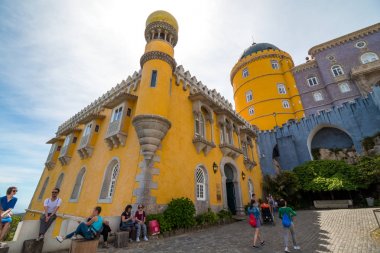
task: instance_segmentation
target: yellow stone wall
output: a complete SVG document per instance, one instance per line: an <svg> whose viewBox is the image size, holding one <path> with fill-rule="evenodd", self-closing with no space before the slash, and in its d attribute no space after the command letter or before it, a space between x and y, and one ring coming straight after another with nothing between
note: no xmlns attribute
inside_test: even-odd
<svg viewBox="0 0 380 253"><path fill-rule="evenodd" d="M150 195L156 197L156 205L165 206L172 198L187 197L196 202L195 189L195 171L198 166L202 166L207 170L209 206L216 210L228 206L224 201L223 181L222 177L223 163L227 161L232 162L236 169L236 176L242 196L242 205L248 204L250 200L248 185L248 180L252 180L255 192L258 196L262 196L262 177L255 140L250 159L258 163L251 171L245 167L242 154L235 159L226 158L219 147L220 141L218 120L218 115L213 111L213 132L212 139L216 146L206 155L202 152L198 153L193 142L195 130L195 120L193 112L193 102L189 99L190 89L183 90L183 80L178 84L170 66L167 62L159 59L153 59L146 62L142 68L141 79L136 90L130 92L137 97L137 101L126 99L125 103L123 131L127 136L125 145L114 148L110 150L105 141L107 131L112 115L112 109L104 108L101 114L104 118L95 120L100 127L99 132L93 134L90 142L94 149L91 157L82 159L77 152L82 136L86 124L80 124L76 127L83 130L76 132L79 136L76 143L71 143L69 156L72 157L68 165L61 166L55 153L53 157L56 164L52 169L45 168L30 205L30 210L43 210L43 200L51 195L51 191L61 173L65 174L59 197L63 199L63 204L58 213L82 217L87 216L93 207L98 205L102 207L102 216L119 216L127 204L137 204L137 199L133 191L139 188L140 184L136 178L141 172L140 165L144 158L140 151L139 139L131 122L134 116L144 114L153 114L163 116L171 122L171 126L155 155L157 160L153 165L153 169L158 169L159 173L153 176L153 182L157 183L157 189L152 189ZM99 200L105 172L109 164L114 158L118 159L120 164L120 171L111 203L103 203ZM173 57L174 51L167 41L153 40L147 44L145 52L160 51ZM78 173L84 166L86 170L84 180L78 200L74 202L69 202ZM154 89L150 87L151 71L154 69L158 71L157 85ZM38 196L47 177L49 177L49 183L42 199L38 201ZM58 218L53 234L58 235L62 219ZM24 219L37 219L38 215L28 211ZM212 125L206 123L207 139L211 139L210 129ZM233 134L236 148L241 148L237 134ZM212 166L214 162L219 166L218 171L214 174ZM217 199L217 189L220 189L222 195L220 200ZM131 108L132 112L131 116L126 115L126 108ZM246 175L246 179L242 179L242 171Z"/></svg>
<svg viewBox="0 0 380 253"><path fill-rule="evenodd" d="M257 52L243 58L238 61L232 71L231 79L234 91L234 99L237 112L244 118L252 124L256 125L261 130L268 130L273 129L276 125L280 126L291 119L299 120L304 116L303 108L291 69L294 65L290 55L280 50L269 49ZM284 84L287 92L286 94L279 94L277 87L278 82ZM246 92L250 90L253 92L253 100L249 102L246 101ZM271 60L277 60L280 65L280 69L272 69ZM282 103L283 100L288 100L290 104L290 108L283 108ZM244 68L248 68L249 76L243 77L242 72ZM254 115L249 115L248 110L252 105L255 111Z"/></svg>

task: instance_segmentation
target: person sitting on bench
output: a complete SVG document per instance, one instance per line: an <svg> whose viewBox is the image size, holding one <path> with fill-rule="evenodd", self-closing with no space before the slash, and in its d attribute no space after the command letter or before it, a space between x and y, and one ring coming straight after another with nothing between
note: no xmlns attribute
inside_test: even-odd
<svg viewBox="0 0 380 253"><path fill-rule="evenodd" d="M58 236L57 235L56 240L61 243L66 239L77 239L76 235L80 235L82 236L87 240L92 240L96 238L98 236L102 229L103 223L103 219L100 215L101 211L101 206L96 206L98 207L95 207L90 217L88 222L81 222L75 231L63 237L62 236Z"/></svg>
<svg viewBox="0 0 380 253"><path fill-rule="evenodd" d="M103 237L104 245L103 243L103 248L107 248L109 247L108 244L108 236L111 231L112 231L109 225L109 221L105 220L103 222L103 228L101 232L101 234Z"/></svg>

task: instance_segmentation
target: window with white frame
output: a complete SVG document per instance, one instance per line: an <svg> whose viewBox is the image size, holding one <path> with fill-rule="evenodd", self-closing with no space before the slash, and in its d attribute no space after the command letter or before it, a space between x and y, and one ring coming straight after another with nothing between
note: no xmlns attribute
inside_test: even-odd
<svg viewBox="0 0 380 253"><path fill-rule="evenodd" d="M246 97L246 102L249 102L253 100L253 95L252 90L250 90L245 93Z"/></svg>
<svg viewBox="0 0 380 253"><path fill-rule="evenodd" d="M345 93L351 91L351 89L348 83L347 82L343 82L343 83L338 84L339 88L341 92L341 93Z"/></svg>
<svg viewBox="0 0 380 253"><path fill-rule="evenodd" d="M42 200L42 199L44 195L49 181L49 177L47 177L44 182L39 195L38 198L38 200Z"/></svg>
<svg viewBox="0 0 380 253"><path fill-rule="evenodd" d="M254 115L254 107L252 106L248 108L248 112L250 116L251 114L251 116Z"/></svg>
<svg viewBox="0 0 380 253"><path fill-rule="evenodd" d="M78 174L76 178L75 184L70 198L71 201L75 201L78 200L80 194L84 179L84 174L85 176L86 169L83 167Z"/></svg>
<svg viewBox="0 0 380 253"><path fill-rule="evenodd" d="M60 189L63 182L64 177L64 173L61 173L56 183L55 187Z"/></svg>
<svg viewBox="0 0 380 253"><path fill-rule="evenodd" d="M321 101L324 99L322 93L318 91L319 92L314 92L313 95L313 97L316 102Z"/></svg>
<svg viewBox="0 0 380 253"><path fill-rule="evenodd" d="M111 201L115 191L116 183L119 174L120 168L119 162L115 159L111 161L106 170L105 177L104 175L103 183L100 196L100 201L104 201L109 202Z"/></svg>
<svg viewBox="0 0 380 253"><path fill-rule="evenodd" d="M341 66L339 65L335 65L331 67L331 70L334 77L340 76L344 74L344 72Z"/></svg>
<svg viewBox="0 0 380 253"><path fill-rule="evenodd" d="M253 192L254 194L254 189L253 184L250 178L248 181L249 196L251 199Z"/></svg>
<svg viewBox="0 0 380 253"><path fill-rule="evenodd" d="M368 52L363 54L362 54L360 58L362 63L365 64L379 60L379 58L377 54L372 52Z"/></svg>
<svg viewBox="0 0 380 253"><path fill-rule="evenodd" d="M283 100L282 103L283 108L287 109L290 108L290 104L288 100Z"/></svg>
<svg viewBox="0 0 380 253"><path fill-rule="evenodd" d="M196 196L197 200L201 200L202 201L206 200L206 179L204 171L202 168L198 167L196 170Z"/></svg>
<svg viewBox="0 0 380 253"><path fill-rule="evenodd" d="M314 76L307 79L308 86L309 85L311 87L317 85L318 85L318 81L317 77Z"/></svg>
<svg viewBox="0 0 380 253"><path fill-rule="evenodd" d="M66 135L65 140L63 144L62 149L63 151L70 143L72 134L71 136L71 134L67 136Z"/></svg>
<svg viewBox="0 0 380 253"><path fill-rule="evenodd" d="M271 60L271 65L273 69L279 69L279 64L277 60Z"/></svg>
<svg viewBox="0 0 380 253"><path fill-rule="evenodd" d="M205 120L202 114L200 113L199 115L198 113L195 119L195 134L196 136L205 137Z"/></svg>
<svg viewBox="0 0 380 253"><path fill-rule="evenodd" d="M123 106L118 106L120 107L115 108L113 112L112 118L111 119L111 123L115 121L119 121L121 119L123 111Z"/></svg>
<svg viewBox="0 0 380 253"><path fill-rule="evenodd" d="M221 127L220 132L220 143L223 144L225 142L224 137L224 132L223 127Z"/></svg>
<svg viewBox="0 0 380 253"><path fill-rule="evenodd" d="M244 78L248 77L249 73L247 68L245 68L242 70L242 74L243 78Z"/></svg>
<svg viewBox="0 0 380 253"><path fill-rule="evenodd" d="M287 93L286 90L285 85L281 83L278 83L277 86L279 94L286 94Z"/></svg>
<svg viewBox="0 0 380 253"><path fill-rule="evenodd" d="M91 122L87 124L83 133L83 137L90 135L92 126L92 123Z"/></svg>

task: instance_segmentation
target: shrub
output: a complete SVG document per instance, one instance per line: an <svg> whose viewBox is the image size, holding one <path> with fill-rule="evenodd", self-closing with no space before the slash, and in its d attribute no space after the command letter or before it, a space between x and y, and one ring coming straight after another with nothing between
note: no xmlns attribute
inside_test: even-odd
<svg viewBox="0 0 380 253"><path fill-rule="evenodd" d="M220 216L220 211L218 214L214 213L211 209L208 209L208 211L204 213L200 214L195 217L196 223L198 225L203 225L207 224L212 225L218 223L219 219L221 219L228 216L228 215L227 211L222 212Z"/></svg>
<svg viewBox="0 0 380 253"><path fill-rule="evenodd" d="M163 214L151 214L147 216L147 223L152 220L157 220L159 222L160 226L160 231L164 233L172 230L172 226L170 222L170 221L167 220Z"/></svg>
<svg viewBox="0 0 380 253"><path fill-rule="evenodd" d="M10 228L6 237L5 236L5 241L12 241L14 237L15 233L17 229L18 223L22 221L22 217L17 215L13 215L12 218L12 222Z"/></svg>
<svg viewBox="0 0 380 253"><path fill-rule="evenodd" d="M195 223L195 207L193 203L190 199L186 198L177 198L179 199L174 199L169 203L167 208L164 212L165 219L170 222L171 226L173 229L184 228L188 228L192 227Z"/></svg>
<svg viewBox="0 0 380 253"><path fill-rule="evenodd" d="M205 216L205 222L208 224L213 225L211 224L216 224L219 220L219 218L217 214L215 213L210 209L204 214Z"/></svg>
<svg viewBox="0 0 380 253"><path fill-rule="evenodd" d="M220 219L231 219L232 217L232 213L228 210L223 209L219 211L217 215L218 215Z"/></svg>

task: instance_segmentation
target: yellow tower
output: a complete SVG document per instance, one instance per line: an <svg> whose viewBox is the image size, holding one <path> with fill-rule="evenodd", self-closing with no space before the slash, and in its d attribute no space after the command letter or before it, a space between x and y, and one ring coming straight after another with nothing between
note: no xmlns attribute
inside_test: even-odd
<svg viewBox="0 0 380 253"><path fill-rule="evenodd" d="M139 99L136 109L136 116L133 121L139 140L141 147L141 151L144 156L146 162L150 163L154 155L162 140L171 126L171 122L167 119L170 106L170 95L172 84L172 78L176 65L174 58L174 47L178 40L178 25L176 20L170 13L160 10L154 12L148 16L146 23L145 38L147 42L144 53L140 60L140 64L142 69L141 77Z"/></svg>
<svg viewBox="0 0 380 253"><path fill-rule="evenodd" d="M296 87L295 80L291 71L294 65L293 61L290 55L271 44L267 43L255 43L245 50L245 51L233 68L231 72L231 82L233 87L236 110L240 115L252 124L258 126L260 130L269 130L281 125L292 119L298 120L304 116L304 111L298 91Z"/></svg>

